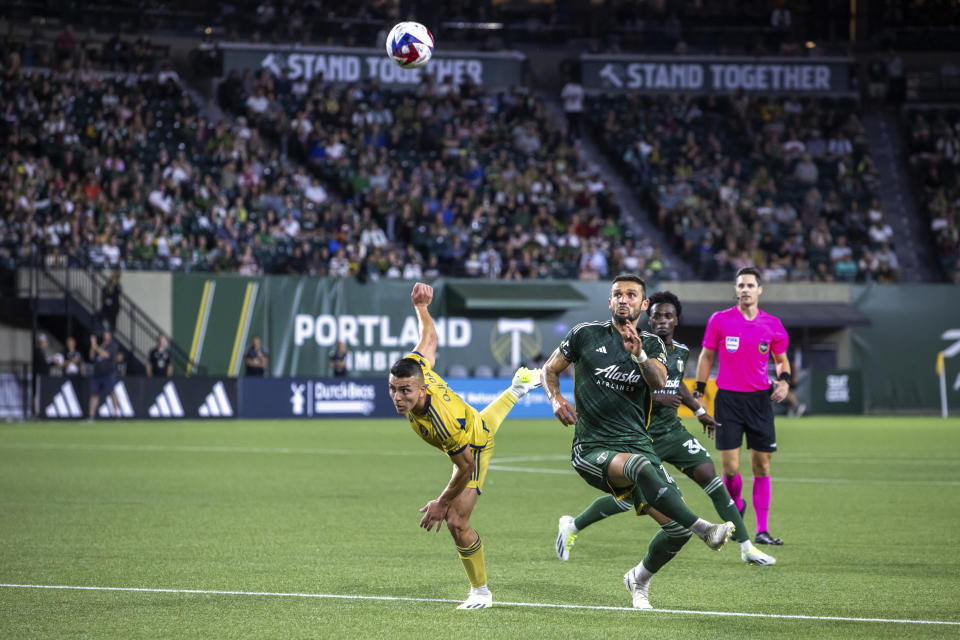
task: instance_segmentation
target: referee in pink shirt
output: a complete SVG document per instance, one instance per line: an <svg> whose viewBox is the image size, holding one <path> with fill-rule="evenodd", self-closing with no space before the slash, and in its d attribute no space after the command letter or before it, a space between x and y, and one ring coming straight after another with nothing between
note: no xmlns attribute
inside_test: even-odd
<svg viewBox="0 0 960 640"><path fill-rule="evenodd" d="M742 515L746 505L741 495L743 482L739 470L739 455L744 435L750 452L753 477L753 498L757 531L755 542L761 544L782 545L784 541L769 534L768 520L771 498L770 460L777 446L771 400L780 403L788 395L791 370L787 355L788 337L782 323L778 318L759 309L758 302L762 289L759 270L747 266L737 271L735 288L738 305L716 312L709 318L697 366L695 398L703 395L716 355L720 353L714 414L719 427L716 431L716 445L721 454L723 482ZM772 353L779 378L772 385L767 372L768 361Z"/></svg>

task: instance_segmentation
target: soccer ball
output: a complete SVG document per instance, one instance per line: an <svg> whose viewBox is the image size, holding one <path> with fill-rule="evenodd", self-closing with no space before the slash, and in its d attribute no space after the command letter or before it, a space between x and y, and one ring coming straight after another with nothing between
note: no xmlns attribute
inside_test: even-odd
<svg viewBox="0 0 960 640"><path fill-rule="evenodd" d="M401 67L408 69L422 67L432 58L434 46L434 38L428 29L423 25L417 22L408 21L399 23L392 28L388 35L386 42L386 50L389 58Z"/></svg>

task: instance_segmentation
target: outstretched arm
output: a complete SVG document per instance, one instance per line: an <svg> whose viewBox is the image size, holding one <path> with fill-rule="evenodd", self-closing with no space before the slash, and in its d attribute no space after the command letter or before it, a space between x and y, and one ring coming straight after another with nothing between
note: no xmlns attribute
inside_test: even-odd
<svg viewBox="0 0 960 640"><path fill-rule="evenodd" d="M542 386L551 404L555 416L565 425L575 424L577 420L577 414L575 408L560 394L559 385L559 375L568 368L570 363L557 348L542 367Z"/></svg>
<svg viewBox="0 0 960 640"><path fill-rule="evenodd" d="M411 298L418 320L420 339L415 350L426 359L432 368L435 364L438 339L434 323L428 309L433 296L433 287L424 283L417 282L411 294Z"/></svg>
<svg viewBox="0 0 960 640"><path fill-rule="evenodd" d="M683 404L694 412L697 418L703 426L703 431L707 434L709 438L714 439L715 429L721 425L711 416L694 396L682 381L678 389L678 394Z"/></svg>

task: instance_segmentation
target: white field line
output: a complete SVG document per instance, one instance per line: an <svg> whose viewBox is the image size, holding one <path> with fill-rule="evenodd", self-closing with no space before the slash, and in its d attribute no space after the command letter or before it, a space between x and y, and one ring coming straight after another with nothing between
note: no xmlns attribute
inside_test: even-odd
<svg viewBox="0 0 960 640"><path fill-rule="evenodd" d="M92 444L80 443L0 443L0 449L104 451L155 453L186 453L300 455L372 456L437 457L436 452L429 449L411 451L397 450L372 450L303 448L163 445ZM841 478L815 477L795 477L773 476L774 481L780 483L835 484L896 486L938 486L949 487L960 486L960 480L903 480L889 479L857 480ZM569 456L553 454L549 455L498 457L490 463L490 469L505 472L534 473L554 475L575 475L575 471L569 468L533 467L514 466L504 463L523 462L568 462ZM917 460L925 465L929 462Z"/></svg>
<svg viewBox="0 0 960 640"><path fill-rule="evenodd" d="M34 450L69 450L198 453L224 453L330 455L370 455L436 457L436 451L425 448L414 450L350 449L274 447L255 447L208 445L179 445L60 443L24 443L0 442L0 449ZM840 462L850 462L860 464L914 464L926 466L935 465L956 465L960 470L960 457L946 458L897 458L879 459L872 457L807 458L801 454L779 454L776 459L783 462L796 463L819 463L836 464ZM496 464L510 464L520 462L547 462L556 461L568 464L570 454L541 454L533 455L495 457ZM530 470L551 473L555 471L530 468ZM793 460L794 456L801 460Z"/></svg>
<svg viewBox="0 0 960 640"><path fill-rule="evenodd" d="M371 596L363 595L241 591L237 590L215 590L123 587L12 584L0 583L0 588L121 592L220 595L328 599L419 602L432 603L459 603L459 600L432 598L421 598L390 596ZM662 609L653 609L652 612L671 614L729 617L852 622L871 622L893 624L939 625L960 626L960 621L884 618L869 618L834 616L818 616L798 614L782 614ZM510 602L497 602L495 606L589 610L624 611L635 612L639 610L627 607L567 604Z"/></svg>

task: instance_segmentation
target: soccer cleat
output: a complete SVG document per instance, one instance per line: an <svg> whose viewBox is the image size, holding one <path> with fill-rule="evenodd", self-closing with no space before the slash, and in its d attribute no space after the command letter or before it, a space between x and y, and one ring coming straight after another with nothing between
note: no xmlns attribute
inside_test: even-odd
<svg viewBox="0 0 960 640"><path fill-rule="evenodd" d="M766 531L762 531L757 533L755 539L755 544L763 544L768 545L781 546L784 544L782 540L774 537Z"/></svg>
<svg viewBox="0 0 960 640"><path fill-rule="evenodd" d="M632 607L640 609L653 609L648 598L648 591L649 583L642 585L636 581L632 569L624 575L623 581L627 589L631 594L632 598Z"/></svg>
<svg viewBox="0 0 960 640"><path fill-rule="evenodd" d="M743 562L754 565L763 566L768 566L776 563L776 558L764 553L751 545L750 549L745 551L741 550L741 558Z"/></svg>
<svg viewBox="0 0 960 640"><path fill-rule="evenodd" d="M560 516L558 527L558 535L556 541L556 551L558 558L562 561L567 561L571 550L578 536L574 523L574 518L568 515Z"/></svg>
<svg viewBox="0 0 960 640"><path fill-rule="evenodd" d="M525 367L520 367L516 372L512 380L511 389L515 391L518 398L521 397L530 391L541 386L541 369L529 369Z"/></svg>
<svg viewBox="0 0 960 640"><path fill-rule="evenodd" d="M471 589L471 592L467 600L458 606L457 609L472 610L488 608L492 606L492 593L488 591L485 593L476 593L474 589Z"/></svg>
<svg viewBox="0 0 960 640"><path fill-rule="evenodd" d="M743 500L743 505L738 511L741 517L743 519L747 506L746 500Z"/></svg>
<svg viewBox="0 0 960 640"><path fill-rule="evenodd" d="M705 544L711 549L717 551L723 548L732 535L735 530L735 525L728 521L721 524L717 524L711 525L704 539Z"/></svg>

